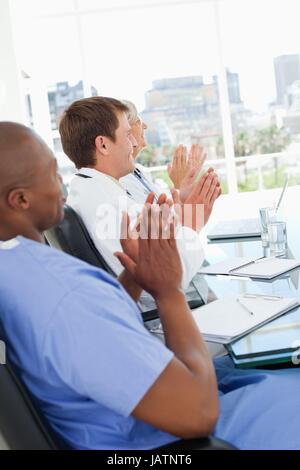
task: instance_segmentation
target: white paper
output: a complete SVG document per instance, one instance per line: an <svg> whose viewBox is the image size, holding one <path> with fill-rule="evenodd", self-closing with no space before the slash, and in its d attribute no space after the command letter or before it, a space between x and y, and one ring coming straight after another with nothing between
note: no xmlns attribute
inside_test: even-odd
<svg viewBox="0 0 300 470"><path fill-rule="evenodd" d="M249 264L242 268L238 267L256 260L253 258L231 258L227 260L204 268L199 272L206 274L240 276L250 277L254 278L271 279L300 266L300 260L294 260L279 258L266 258L256 263Z"/></svg>
<svg viewBox="0 0 300 470"><path fill-rule="evenodd" d="M248 298L241 296L232 296L224 299L217 300L206 305L193 310L192 314L201 332L207 340L226 343L234 338L239 337L267 322L279 316L298 305L297 299L281 298L277 300L267 300L261 297L255 298ZM242 305L237 301L237 297L254 314L252 315L244 309Z"/></svg>

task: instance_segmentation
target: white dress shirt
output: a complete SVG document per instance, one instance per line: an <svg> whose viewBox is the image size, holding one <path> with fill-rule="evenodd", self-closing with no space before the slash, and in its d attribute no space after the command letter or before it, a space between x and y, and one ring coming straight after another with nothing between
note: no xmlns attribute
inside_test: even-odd
<svg viewBox="0 0 300 470"><path fill-rule="evenodd" d="M130 192L124 188L120 182L113 178L94 169L86 168L82 168L78 173L86 177L74 176L71 181L69 194L67 202L81 217L95 245L106 261L118 276L123 269L122 265L114 255L115 251L122 251L120 240L120 230L123 210L128 210L132 222L134 225L137 215L141 212L142 205L137 203ZM176 237L178 249L181 259L183 271L183 278L182 286L185 290L194 276L201 266L204 258L204 255L199 235L193 230L187 227L178 226L176 232Z"/></svg>

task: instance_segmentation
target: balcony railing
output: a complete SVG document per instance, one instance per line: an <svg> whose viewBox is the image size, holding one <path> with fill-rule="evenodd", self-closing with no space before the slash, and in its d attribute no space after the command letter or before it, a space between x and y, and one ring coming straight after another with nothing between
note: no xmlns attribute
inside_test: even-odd
<svg viewBox="0 0 300 470"><path fill-rule="evenodd" d="M268 189L268 185L265 184L264 175L268 172L280 172L280 176L283 173L293 177L290 184L295 184L300 183L300 153L282 152L278 153L252 155L245 157L236 157L235 162L238 179L239 183L244 177L245 169L248 175L255 175L257 179L257 190L261 190ZM225 158L221 158L205 161L204 170L214 166L220 177L221 181L226 180L226 162ZM155 178L155 173L160 173L167 172L167 165L160 165L162 166L145 167L144 171ZM281 181L278 181L278 186L281 186ZM276 187L276 181L273 186Z"/></svg>
<svg viewBox="0 0 300 470"><path fill-rule="evenodd" d="M253 182L252 189L248 190L263 190L272 187L277 187L282 186L285 175L289 173L290 179L290 185L294 185L300 183L300 153L290 152L275 153L260 155L253 155L245 157L237 157L235 160L238 183L240 191L247 191L247 184L247 180L251 180L255 179L255 185ZM159 165L161 166L144 167L144 173L151 175L152 179L162 186L162 188L166 188L169 182L167 172L167 165ZM227 185L226 162L225 158L212 159L205 162L204 169L211 167L215 168L223 184L223 188L227 193ZM57 156L60 170L66 184L68 184L75 170L71 163L63 152L57 152ZM273 180L269 182L265 180Z"/></svg>

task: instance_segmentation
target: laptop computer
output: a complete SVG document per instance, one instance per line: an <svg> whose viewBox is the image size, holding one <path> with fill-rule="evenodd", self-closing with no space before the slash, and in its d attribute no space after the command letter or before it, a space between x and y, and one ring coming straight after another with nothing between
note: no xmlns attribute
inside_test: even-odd
<svg viewBox="0 0 300 470"><path fill-rule="evenodd" d="M230 220L220 222L213 227L211 231L207 234L207 238L212 241L215 240L243 238L257 238L261 236L261 230L259 218L250 218L246 219ZM283 187L280 196L276 205L276 211L279 208L283 198L288 185L288 176L287 176Z"/></svg>

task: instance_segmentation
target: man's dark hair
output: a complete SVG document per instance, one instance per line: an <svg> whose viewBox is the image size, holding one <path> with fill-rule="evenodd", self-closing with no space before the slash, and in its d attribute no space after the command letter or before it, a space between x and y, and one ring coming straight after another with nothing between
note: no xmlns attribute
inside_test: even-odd
<svg viewBox="0 0 300 470"><path fill-rule="evenodd" d="M127 106L120 101L112 98L104 97L90 97L92 98L82 99L74 102L65 110L60 121L59 130L61 137L63 149L65 153L74 163L77 169L84 167L94 166L96 164L95 153L95 140L98 135L108 137L115 142L115 133L119 125L117 114L121 112L128 112Z"/></svg>

